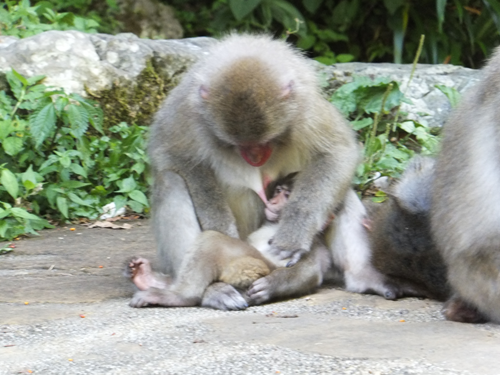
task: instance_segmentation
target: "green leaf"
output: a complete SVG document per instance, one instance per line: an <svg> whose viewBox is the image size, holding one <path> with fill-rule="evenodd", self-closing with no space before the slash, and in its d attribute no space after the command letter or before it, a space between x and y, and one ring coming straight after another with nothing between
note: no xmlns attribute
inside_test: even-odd
<svg viewBox="0 0 500 375"><path fill-rule="evenodd" d="M75 194L73 193L68 193L68 198L69 196L70 200L79 205L87 206L91 207L92 205L88 203Z"/></svg>
<svg viewBox="0 0 500 375"><path fill-rule="evenodd" d="M312 14L314 14L319 7L323 2L323 0L303 0L302 2L307 11L308 11Z"/></svg>
<svg viewBox="0 0 500 375"><path fill-rule="evenodd" d="M11 133L15 130L14 126L12 124L12 120L6 120L4 121L0 121L0 141L2 141Z"/></svg>
<svg viewBox="0 0 500 375"><path fill-rule="evenodd" d="M69 155L65 154L63 154L63 155L59 157L59 161L61 165L65 168L69 168L71 164L71 159Z"/></svg>
<svg viewBox="0 0 500 375"><path fill-rule="evenodd" d="M371 118L363 118L363 119L351 122L353 129L357 131L364 128L369 126L373 124L373 119Z"/></svg>
<svg viewBox="0 0 500 375"><path fill-rule="evenodd" d="M115 210L117 211L121 208L125 206L127 201L126 197L125 197L122 195L119 195L115 196L113 201L115 204Z"/></svg>
<svg viewBox="0 0 500 375"><path fill-rule="evenodd" d="M67 199L63 197L59 196L56 200L57 207L61 213L62 213L65 218L69 218L68 209Z"/></svg>
<svg viewBox="0 0 500 375"><path fill-rule="evenodd" d="M144 172L145 168L145 163L138 162L132 166L131 170L135 171L136 173L140 175Z"/></svg>
<svg viewBox="0 0 500 375"><path fill-rule="evenodd" d="M132 176L129 177L117 183L120 187L120 190L117 192L125 193L129 193L136 189L137 184Z"/></svg>
<svg viewBox="0 0 500 375"><path fill-rule="evenodd" d="M72 163L70 166L70 170L74 173L84 177L87 178L87 173L85 169L80 165L75 163Z"/></svg>
<svg viewBox="0 0 500 375"><path fill-rule="evenodd" d="M34 76L27 78L27 82L29 86L38 85L40 85L43 80L44 80L46 76L44 75L37 75L35 76ZM38 6L41 3L37 3ZM43 86L42 84L41 86ZM31 88L30 89L31 91Z"/></svg>
<svg viewBox="0 0 500 375"><path fill-rule="evenodd" d="M86 131L88 127L89 118L89 114L87 110L80 105L70 104L66 109L68 117L70 124L72 134L78 139L81 138Z"/></svg>
<svg viewBox="0 0 500 375"><path fill-rule="evenodd" d="M11 171L7 169L3 169L2 172L0 179L1 184L2 184L10 195L15 199L18 197L19 188L17 179L16 177Z"/></svg>
<svg viewBox="0 0 500 375"><path fill-rule="evenodd" d="M2 143L2 146L6 154L13 156L17 154L22 150L23 146L23 140L20 138L15 136L11 136L4 139Z"/></svg>
<svg viewBox="0 0 500 375"><path fill-rule="evenodd" d="M33 190L37 185L32 182L28 180L29 181L23 181L23 185L27 191Z"/></svg>
<svg viewBox="0 0 500 375"><path fill-rule="evenodd" d="M148 201L147 198L144 193L138 190L131 191L128 195L130 198L142 204L147 207L149 207Z"/></svg>
<svg viewBox="0 0 500 375"><path fill-rule="evenodd" d="M136 201L130 200L127 203L127 205L132 211L140 213L143 212L144 208L144 206L140 203Z"/></svg>
<svg viewBox="0 0 500 375"><path fill-rule="evenodd" d="M24 186L28 191L34 189L37 185L38 179L42 180L42 177L37 173L33 171L32 166L31 164L28 169L23 173L21 175L21 179Z"/></svg>
<svg viewBox="0 0 500 375"><path fill-rule="evenodd" d="M435 85L435 87L441 91L449 100L452 107L455 108L458 104L460 100L461 95L460 94L455 88L442 85Z"/></svg>
<svg viewBox="0 0 500 375"><path fill-rule="evenodd" d="M299 36L303 36L307 35L307 26L304 19L303 15L289 2L284 0L274 0L271 4L272 13L274 18L289 30L296 30L298 26L299 29L297 33ZM299 21L299 25L297 25L297 20Z"/></svg>
<svg viewBox="0 0 500 375"><path fill-rule="evenodd" d="M43 107L39 110L33 113L29 118L30 128L32 136L36 139L36 147L40 146L47 137L52 134L55 129L56 121L57 120L54 106L51 101L50 103Z"/></svg>
<svg viewBox="0 0 500 375"><path fill-rule="evenodd" d="M386 8L392 16L400 7L401 7L405 5L406 0L384 0L384 4Z"/></svg>
<svg viewBox="0 0 500 375"><path fill-rule="evenodd" d="M236 20L240 21L249 14L260 4L262 0L229 0L229 6Z"/></svg>
<svg viewBox="0 0 500 375"><path fill-rule="evenodd" d="M445 9L447 1L448 0L436 0L436 7L438 18L438 27L439 33L442 33L442 27L445 17Z"/></svg>
<svg viewBox="0 0 500 375"><path fill-rule="evenodd" d="M91 185L90 183L87 183L79 181L73 180L68 180L70 181L65 181L59 184L59 186L63 188L74 189L79 189L79 188Z"/></svg>
<svg viewBox="0 0 500 375"><path fill-rule="evenodd" d="M11 212L10 209L4 209L0 208L0 219L2 219L9 215L10 215Z"/></svg>
<svg viewBox="0 0 500 375"><path fill-rule="evenodd" d="M340 63L344 63L349 62L354 60L354 56L350 54L338 54L336 57L337 61Z"/></svg>
<svg viewBox="0 0 500 375"><path fill-rule="evenodd" d="M24 76L23 76L14 69L12 67L12 72L15 77L24 85L22 86L28 86L29 83L28 82Z"/></svg>
<svg viewBox="0 0 500 375"><path fill-rule="evenodd" d="M404 122L399 124L398 127L406 131L407 133L412 134L415 130L415 125L413 121L404 121Z"/></svg>
<svg viewBox="0 0 500 375"><path fill-rule="evenodd" d="M0 220L0 238L8 238L6 235L7 232L10 227L9 223L5 220Z"/></svg>
<svg viewBox="0 0 500 375"><path fill-rule="evenodd" d="M12 215L16 217L22 218L30 220L39 221L44 220L44 219L37 216L28 212L24 209L19 207L13 207L11 210Z"/></svg>
<svg viewBox="0 0 500 375"><path fill-rule="evenodd" d="M102 109L93 105L91 101L83 98L76 94L72 94L72 98L79 102L84 109L87 110L89 117L89 122L99 133L104 134L102 127L103 121L103 114Z"/></svg>

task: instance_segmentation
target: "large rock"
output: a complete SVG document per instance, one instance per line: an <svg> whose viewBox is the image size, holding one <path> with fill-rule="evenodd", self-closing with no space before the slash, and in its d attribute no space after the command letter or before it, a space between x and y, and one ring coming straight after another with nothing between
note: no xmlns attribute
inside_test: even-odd
<svg viewBox="0 0 500 375"><path fill-rule="evenodd" d="M209 38L195 38L176 40L157 40L141 39L133 34L119 34L115 36L103 34L87 34L75 31L51 31L20 40L9 37L0 37L0 89L3 74L12 67L25 76L47 75L46 84L63 88L68 92L73 92L99 100L105 112L105 122L112 125L120 121L147 123L168 91L178 83L181 76L216 40ZM389 77L399 82L413 104L404 106L403 110L409 112L409 116L420 121L426 121L432 126L439 126L444 122L450 109L448 99L434 86L438 84L454 87L461 93L479 79L479 71L448 65L419 65L407 90L406 86L411 72L411 65L347 63L328 67L317 64L318 71L326 76L329 85L325 89L327 93L352 80L355 75L372 77L381 76Z"/></svg>
<svg viewBox="0 0 500 375"><path fill-rule="evenodd" d="M423 64L418 64L408 88L408 84L413 66L409 64L370 63L344 63L326 67L322 66L318 69L326 76L329 83L327 91L333 91L345 83L352 82L355 76L380 77L387 77L400 83L400 88L412 102L411 104L402 103L401 110L408 113L407 117L421 122L425 122L430 126L441 126L446 120L451 109L448 98L434 86L439 85L451 87L462 93L479 81L481 71L458 66L441 64L437 65Z"/></svg>

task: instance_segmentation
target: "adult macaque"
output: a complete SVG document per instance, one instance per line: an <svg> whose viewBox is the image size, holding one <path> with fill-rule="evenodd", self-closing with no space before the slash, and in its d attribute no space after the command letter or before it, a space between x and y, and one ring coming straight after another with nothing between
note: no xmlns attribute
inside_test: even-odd
<svg viewBox="0 0 500 375"><path fill-rule="evenodd" d="M370 206L377 206L370 215L370 238L372 250L372 261L376 269L384 275L388 284L394 286L395 298L407 296L416 296L444 300L450 296L450 289L447 281L446 266L431 236L430 219L430 214L434 173L434 159L427 157L416 157L411 160L401 178L388 192L388 201L380 204Z"/></svg>
<svg viewBox="0 0 500 375"><path fill-rule="evenodd" d="M445 126L441 152L437 160L431 219L433 235L448 267L448 279L456 294L447 304L444 311L447 319L466 322L474 322L490 320L500 324L500 51L498 48L483 72L483 79L477 86L465 95Z"/></svg>
<svg viewBox="0 0 500 375"><path fill-rule="evenodd" d="M173 89L157 114L151 129L149 150L154 178L152 202L155 231L162 271L176 278L183 260L194 247L194 243L202 231L213 230L234 238L244 239L262 224L265 200L264 190L267 183L298 171L294 189L280 219L270 250L290 267L310 251L315 235L321 230L330 212L342 205L348 193L359 155L354 133L336 109L322 97L311 62L285 42L258 35L231 35L212 48L207 56L193 66L177 87ZM220 308L243 308L247 302L235 288L226 283L215 283L206 289L202 305ZM346 253L355 253L362 240L355 237L363 231L359 211L342 210L338 215L340 225L335 237L350 240L341 242ZM282 286L293 292L294 284Z"/></svg>
<svg viewBox="0 0 500 375"><path fill-rule="evenodd" d="M134 257L128 263L128 274L138 289L130 303L134 307L141 307L151 305L168 306L195 306L200 304L206 288L214 282L225 282L241 291L250 304L258 304L273 299L308 293L320 285L331 268L331 257L330 252L323 243L320 235L315 239L312 249L295 265L287 268L284 262L269 252L270 248L269 244L274 236L278 227L278 220L290 194L293 183L293 177L288 177L278 183L265 210L267 223L249 236L249 244L221 233L209 230L202 232L194 244L194 248L185 258L173 283L160 274L153 272L148 260L140 257Z"/></svg>

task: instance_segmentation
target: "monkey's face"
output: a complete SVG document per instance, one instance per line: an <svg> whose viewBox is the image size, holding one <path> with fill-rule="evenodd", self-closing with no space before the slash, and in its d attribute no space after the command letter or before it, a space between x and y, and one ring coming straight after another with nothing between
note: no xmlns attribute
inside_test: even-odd
<svg viewBox="0 0 500 375"><path fill-rule="evenodd" d="M268 202L265 209L265 215L267 220L273 222L278 221L281 211L284 207L288 201L291 192L290 188L286 185L277 185L274 191L272 198Z"/></svg>
<svg viewBox="0 0 500 375"><path fill-rule="evenodd" d="M293 122L289 108L293 93L293 82L278 83L262 62L255 58L243 58L232 63L220 74L215 76L208 85L202 85L200 89L200 95L206 108L207 122L215 136L221 141L234 147L246 162L253 166L262 166L271 156L276 145L284 140L289 134L289 124Z"/></svg>

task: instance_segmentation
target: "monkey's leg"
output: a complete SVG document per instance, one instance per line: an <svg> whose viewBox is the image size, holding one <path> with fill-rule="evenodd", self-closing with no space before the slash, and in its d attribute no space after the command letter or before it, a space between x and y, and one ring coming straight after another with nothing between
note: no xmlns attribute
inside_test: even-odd
<svg viewBox="0 0 500 375"><path fill-rule="evenodd" d="M124 270L125 277L129 278L139 290L146 290L151 287L154 287L164 289L171 283L171 279L168 276L157 273L152 270L151 265L148 259L142 257L134 256L126 262L125 271Z"/></svg>
<svg viewBox="0 0 500 375"><path fill-rule="evenodd" d="M349 190L344 201L344 206L335 218L330 235L329 246L332 252L333 260L334 264L344 272L344 279L346 290L353 292L362 293L371 291L383 296L388 299L395 299L397 296L397 290L390 285L386 285L383 275L376 270L371 262L371 250L369 244L368 234L364 225L364 221L367 215L365 208L353 190Z"/></svg>
<svg viewBox="0 0 500 375"><path fill-rule="evenodd" d="M322 266L317 262L316 253L317 249L314 248L292 267L281 267L274 270L267 276L256 280L251 286L247 293L250 299L250 303L254 305L258 305L269 301L273 299L280 298L303 295L309 293L321 284L323 280Z"/></svg>
<svg viewBox="0 0 500 375"><path fill-rule="evenodd" d="M191 252L195 250L194 244L201 231L190 194L182 177L173 172L165 171L156 175L153 191L153 207L155 207L153 214L154 229L158 246L158 254L163 272L172 275L176 283L185 256L192 259L193 256ZM200 305L224 310L231 309L242 309L247 307L246 301L234 287L223 283L217 283L207 287ZM196 276L195 272L187 270L187 276L191 275ZM199 263L203 267L203 262L199 260L193 264Z"/></svg>
<svg viewBox="0 0 500 375"><path fill-rule="evenodd" d="M218 279L219 275L219 264L224 264L225 262L223 249L217 246L217 242L212 240L210 236L213 231L207 231L202 233L194 244L194 248L187 253L179 269L174 283L167 288L163 288L151 287L146 290L139 291L135 293L130 303L131 307L143 307L152 305L168 307L184 307L201 305L200 304L205 291L209 285Z"/></svg>

